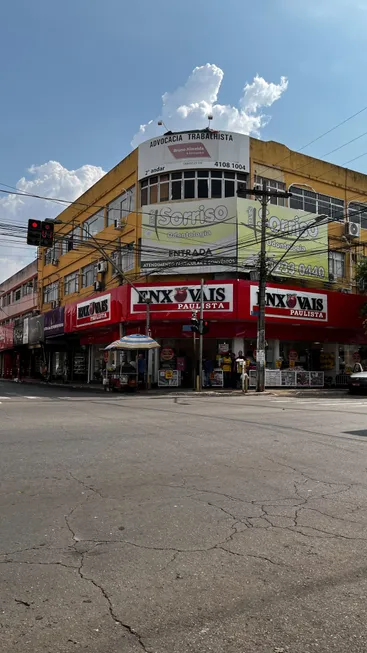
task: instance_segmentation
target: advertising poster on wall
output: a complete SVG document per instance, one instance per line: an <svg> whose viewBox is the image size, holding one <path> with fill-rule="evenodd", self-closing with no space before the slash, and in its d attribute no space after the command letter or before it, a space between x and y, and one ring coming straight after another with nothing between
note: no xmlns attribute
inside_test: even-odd
<svg viewBox="0 0 367 653"><path fill-rule="evenodd" d="M208 199L146 206L142 215L142 239L141 270L146 273L171 274L173 269L175 273L221 272L237 267L237 240L236 197L226 199Z"/></svg>
<svg viewBox="0 0 367 653"><path fill-rule="evenodd" d="M167 134L146 141L139 146L138 155L138 176L139 180L154 174L168 172L188 168L223 169L245 173L249 173L249 137L242 134L209 130Z"/></svg>
<svg viewBox="0 0 367 653"><path fill-rule="evenodd" d="M269 266L275 275L299 278L328 280L328 229L327 224L315 225L315 215L300 210L269 204L267 211L266 247ZM261 208L258 200L250 200L239 198L237 206L238 224L238 269L251 268L257 264L260 250L261 228ZM276 267L276 262L286 253L282 262ZM301 234L296 243L293 241Z"/></svg>

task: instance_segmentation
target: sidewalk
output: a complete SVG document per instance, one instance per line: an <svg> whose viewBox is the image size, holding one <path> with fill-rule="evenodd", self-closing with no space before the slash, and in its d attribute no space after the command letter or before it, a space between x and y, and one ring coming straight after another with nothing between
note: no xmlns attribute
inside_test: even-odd
<svg viewBox="0 0 367 653"><path fill-rule="evenodd" d="M319 397L332 397L336 398L344 396L348 394L348 390L345 388L269 388L263 393L257 393L254 389L250 389L245 396L258 397L267 396L304 397L314 398ZM47 382L37 379L25 379L20 382L21 385L29 385L53 388L61 388L65 390L82 391L109 394L102 385L82 383L73 383ZM197 391L184 388L155 388L150 390L143 390L138 392L143 396L200 396ZM243 396L242 390L238 390L217 388L218 389L203 389L202 395L209 396ZM0 378L0 382L14 383L14 385L19 385L14 380L8 379Z"/></svg>

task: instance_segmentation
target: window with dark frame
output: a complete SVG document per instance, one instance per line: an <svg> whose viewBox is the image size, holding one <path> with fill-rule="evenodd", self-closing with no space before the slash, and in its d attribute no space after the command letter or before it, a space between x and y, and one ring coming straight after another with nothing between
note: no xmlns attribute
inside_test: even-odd
<svg viewBox="0 0 367 653"><path fill-rule="evenodd" d="M288 190L293 194L289 199L289 208L300 209L313 214L324 214L338 221L344 221L345 204L343 200L330 196L322 194L293 185Z"/></svg>
<svg viewBox="0 0 367 653"><path fill-rule="evenodd" d="M159 175L155 175L148 179L141 180L140 189L141 206L172 201L178 201L188 199L219 199L223 198L236 197L237 193L238 183L246 184L247 180L247 174L230 171L214 170L187 170L178 172L166 173Z"/></svg>

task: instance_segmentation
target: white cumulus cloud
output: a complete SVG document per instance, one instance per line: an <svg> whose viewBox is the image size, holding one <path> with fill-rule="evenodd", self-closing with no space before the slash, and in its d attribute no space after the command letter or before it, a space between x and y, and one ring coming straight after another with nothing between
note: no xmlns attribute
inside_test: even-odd
<svg viewBox="0 0 367 653"><path fill-rule="evenodd" d="M279 83L268 82L257 74L252 82L245 84L237 106L218 104L218 97L224 74L222 69L213 64L207 64L194 69L184 85L179 87L174 91L164 93L162 97L162 107L160 115L146 124L140 126L139 131L134 135L131 144L134 149L143 141L160 134L162 129L157 124L158 120L163 120L171 131L202 129L208 125L208 113L213 115L212 125L214 129L231 131L258 136L261 129L269 122L270 117L262 113L263 107L270 107L287 90L288 84L286 77L281 77Z"/></svg>
<svg viewBox="0 0 367 653"><path fill-rule="evenodd" d="M59 203L18 195L10 192L0 197L0 219L2 235L0 249L0 282L7 278L36 258L36 249L10 239L6 237L8 230L6 225L25 226L29 218L45 219L54 217L63 210L64 206ZM21 178L16 185L16 191L71 201L75 200L102 177L105 173L101 167L90 165L84 165L75 170L69 170L56 161L50 161L40 165L32 165L27 172L27 176Z"/></svg>

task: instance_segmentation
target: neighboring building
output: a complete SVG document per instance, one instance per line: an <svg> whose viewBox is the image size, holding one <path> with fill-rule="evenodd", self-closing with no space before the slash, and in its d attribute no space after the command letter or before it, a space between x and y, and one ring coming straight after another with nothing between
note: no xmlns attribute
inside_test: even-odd
<svg viewBox="0 0 367 653"><path fill-rule="evenodd" d="M0 284L0 326L12 322L17 323L26 317L30 317L37 308L37 259L35 261L23 268L18 272Z"/></svg>
<svg viewBox="0 0 367 653"><path fill-rule="evenodd" d="M261 141L243 135L208 130L174 133L147 140L56 218L54 249L39 252L39 307L44 320L43 340L50 375L85 381L100 381L106 366L105 346L121 334L145 330L146 308L143 299L149 297L152 335L161 343L161 351L153 356L152 380L170 386L180 377L183 384L191 385L194 360L192 333L188 329L192 311L198 308L200 277L206 281L204 315L210 322L210 331L205 337L205 355L215 362L227 348L244 352L252 365L256 356L257 266L260 243L260 209L258 200L237 198L240 185L262 185L264 178L269 188L292 191L291 198L271 201L268 208L267 253L272 274L269 280L267 302L267 368L324 372L330 382L337 384L358 358L367 360L359 308L366 301L354 282L356 264L366 255L367 217L367 176L292 151L278 143ZM123 281L128 279L138 286L139 293ZM323 225L314 220L317 215L326 215ZM323 375L313 375L313 383L318 384ZM299 375L297 383L306 383L306 376Z"/></svg>
<svg viewBox="0 0 367 653"><path fill-rule="evenodd" d="M0 370L1 376L10 377L16 377L20 375L21 367L23 375L30 375L32 354L28 351L28 341L24 339L24 324L28 325L28 321L33 318L38 311L37 278L37 259L0 284Z"/></svg>

